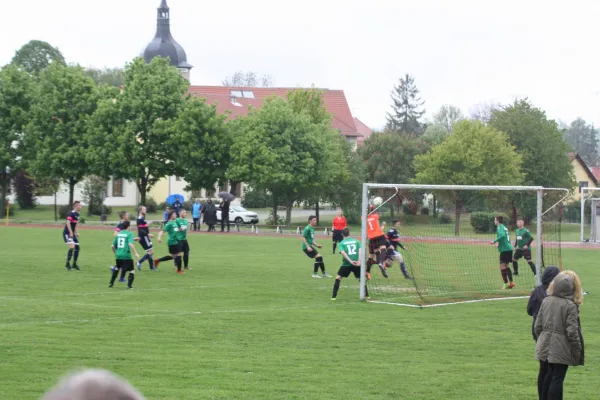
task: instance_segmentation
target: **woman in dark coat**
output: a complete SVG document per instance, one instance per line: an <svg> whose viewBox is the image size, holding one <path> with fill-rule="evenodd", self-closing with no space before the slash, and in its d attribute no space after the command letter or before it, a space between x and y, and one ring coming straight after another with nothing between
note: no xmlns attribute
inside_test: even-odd
<svg viewBox="0 0 600 400"><path fill-rule="evenodd" d="M213 202L209 199L206 204L206 206L204 210L204 221L208 226L208 231L215 231L215 226L217 222L217 209Z"/></svg>

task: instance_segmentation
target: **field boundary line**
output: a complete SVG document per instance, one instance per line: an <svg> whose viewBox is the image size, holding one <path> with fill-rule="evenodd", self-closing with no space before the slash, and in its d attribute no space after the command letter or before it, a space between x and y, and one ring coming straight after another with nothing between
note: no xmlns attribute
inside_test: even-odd
<svg viewBox="0 0 600 400"><path fill-rule="evenodd" d="M530 296L515 296L511 297L496 298L480 299L472 300L458 301L445 303L427 304L423 305L419 305L400 303L387 302L383 301L371 300L367 300L368 303L380 304L384 304L404 307L419 308L429 308L445 306L462 304L482 302L493 301L511 300L522 299L528 299Z"/></svg>

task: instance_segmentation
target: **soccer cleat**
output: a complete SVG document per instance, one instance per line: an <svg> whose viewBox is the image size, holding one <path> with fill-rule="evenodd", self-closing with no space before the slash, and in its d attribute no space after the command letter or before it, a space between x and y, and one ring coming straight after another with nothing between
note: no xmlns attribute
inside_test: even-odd
<svg viewBox="0 0 600 400"><path fill-rule="evenodd" d="M506 284L503 284L502 290L504 290L508 289L509 286L508 283L504 283Z"/></svg>
<svg viewBox="0 0 600 400"><path fill-rule="evenodd" d="M72 271L70 270L72 269L69 263L67 262L65 266L65 267L68 271Z"/></svg>
<svg viewBox="0 0 600 400"><path fill-rule="evenodd" d="M510 282L510 284L508 286L509 289L511 289L516 286L514 283L515 282Z"/></svg>
<svg viewBox="0 0 600 400"><path fill-rule="evenodd" d="M329 274L325 272L322 276L324 277L322 278L331 278L331 274L330 276Z"/></svg>
<svg viewBox="0 0 600 400"><path fill-rule="evenodd" d="M127 289L133 289L133 287L131 286L127 286Z"/></svg>
<svg viewBox="0 0 600 400"><path fill-rule="evenodd" d="M141 270L141 265L138 261L137 263L137 266L138 270Z"/></svg>
<svg viewBox="0 0 600 400"><path fill-rule="evenodd" d="M320 279L321 278L318 274L314 274L313 273L312 278L319 278Z"/></svg>
<svg viewBox="0 0 600 400"><path fill-rule="evenodd" d="M73 264L72 268L78 271L80 271L80 269L78 265L77 264Z"/></svg>
<svg viewBox="0 0 600 400"><path fill-rule="evenodd" d="M158 271L158 268L151 267L150 270L152 271L156 271L154 272Z"/></svg>
<svg viewBox="0 0 600 400"><path fill-rule="evenodd" d="M180 270L176 272L178 273L176 274L180 274L181 275L185 273L181 270Z"/></svg>
<svg viewBox="0 0 600 400"><path fill-rule="evenodd" d="M154 267L155 269L159 267L158 266L160 262L161 261L157 259L155 260L154 261Z"/></svg>
<svg viewBox="0 0 600 400"><path fill-rule="evenodd" d="M125 278L121 278L120 277L119 282L126 282Z"/></svg>
<svg viewBox="0 0 600 400"><path fill-rule="evenodd" d="M110 285L109 283L109 288L111 288L115 285L111 283Z"/></svg>
<svg viewBox="0 0 600 400"><path fill-rule="evenodd" d="M336 298L335 297L330 299L333 301L336 301Z"/></svg>
<svg viewBox="0 0 600 400"><path fill-rule="evenodd" d="M384 266L380 264L378 264L379 267L382 273L382 275L386 278L388 278L388 275L386 270Z"/></svg>
<svg viewBox="0 0 600 400"><path fill-rule="evenodd" d="M367 280L371 280L371 276L370 272L366 272L366 278Z"/></svg>

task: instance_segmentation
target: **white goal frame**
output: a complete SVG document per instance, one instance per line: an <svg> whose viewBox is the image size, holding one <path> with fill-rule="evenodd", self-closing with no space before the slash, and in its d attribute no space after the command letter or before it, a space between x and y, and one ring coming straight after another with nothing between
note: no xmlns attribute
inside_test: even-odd
<svg viewBox="0 0 600 400"><path fill-rule="evenodd" d="M600 192L600 188L581 187L581 196L580 201L581 205L580 216L580 242L585 243L585 211L586 201L592 201L592 205L594 200L600 200L595 197L595 192ZM595 218L594 213L591 216L591 229L595 229L594 223L599 223ZM589 197L585 198L587 193L589 193ZM590 243L591 241L591 232L590 235ZM592 210L593 213L596 210Z"/></svg>
<svg viewBox="0 0 600 400"><path fill-rule="evenodd" d="M474 185L438 185L404 184L393 184L363 183L362 190L361 242L363 250L361 254L360 293L360 300L364 302L366 285L367 237L366 222L368 215L381 207L392 199L395 195L387 199L372 211L368 213L369 201L369 189L393 189L438 190L505 191L536 192L537 196L536 231L536 243L538 247L542 242L542 216L571 195L570 190L563 188L545 188L541 186L496 186ZM565 195L560 201L549 208L544 213L543 208L543 195L544 191L560 191L565 192ZM541 281L542 251L536 251L536 286L541 285ZM583 224L582 226L582 236L583 234Z"/></svg>

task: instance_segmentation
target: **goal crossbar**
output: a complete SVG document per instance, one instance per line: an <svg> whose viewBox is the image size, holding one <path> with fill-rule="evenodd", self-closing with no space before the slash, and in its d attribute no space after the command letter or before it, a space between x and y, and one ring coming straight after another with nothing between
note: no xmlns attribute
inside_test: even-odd
<svg viewBox="0 0 600 400"><path fill-rule="evenodd" d="M368 210L369 204L369 189L381 189L392 188L396 189L396 194L392 195L385 203L397 194L397 189L430 190L442 190L499 191L505 191L534 192L537 194L536 231L536 243L542 243L542 219L544 214L561 202L557 203L544 212L543 207L543 195L545 191L558 191L565 192L564 200L570 196L570 190L565 188L546 188L542 186L500 186L478 185L435 185L401 184L363 183L362 189L361 228L361 242L363 245L363 250L361 255L360 296L361 301L365 299L367 250L367 235L366 222L369 214ZM536 269L537 267L536 282L537 286L541 285L541 276L542 254L539 250L536 254ZM582 202L582 216L583 214L583 200ZM582 228L582 239L583 237L583 226ZM583 197L585 192L581 192ZM600 190L595 188L592 190ZM584 190L588 188L581 188Z"/></svg>

